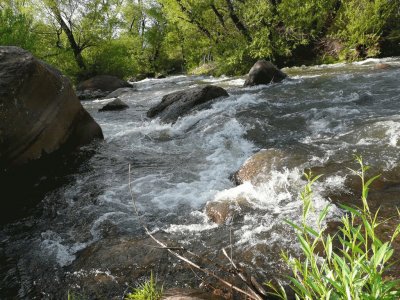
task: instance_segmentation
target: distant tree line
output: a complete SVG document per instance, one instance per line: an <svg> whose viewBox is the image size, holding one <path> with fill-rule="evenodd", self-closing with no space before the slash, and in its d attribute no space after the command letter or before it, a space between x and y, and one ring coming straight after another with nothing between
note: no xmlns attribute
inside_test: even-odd
<svg viewBox="0 0 400 300"><path fill-rule="evenodd" d="M43 60L54 65L76 80L98 74L110 74L122 77L134 76L138 74L186 72L203 65L216 74L244 74L255 60L262 58L271 60L280 66L284 66L358 60L370 57L400 55L400 0L187 0L0 0L0 45L14 45L27 49Z"/></svg>

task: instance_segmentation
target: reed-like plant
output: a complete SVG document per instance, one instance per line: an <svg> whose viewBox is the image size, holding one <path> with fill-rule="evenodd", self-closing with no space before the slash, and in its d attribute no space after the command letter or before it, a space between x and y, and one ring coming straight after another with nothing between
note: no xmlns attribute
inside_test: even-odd
<svg viewBox="0 0 400 300"><path fill-rule="evenodd" d="M355 156L361 168L357 171L351 170L360 177L362 185L361 197L362 203L362 208L355 208L345 205L341 205L344 212L338 232L334 235L324 232L324 223L329 209L329 205L322 210L314 227L310 226L306 222L310 212L313 208L312 201L312 185L320 176L313 177L311 173L306 174L307 183L300 196L303 202L302 217L301 225L286 221L295 229L302 253L300 258L293 258L283 251L282 256L293 273L289 278L289 286L294 291L296 299L345 299L349 300L362 299L400 299L400 280L395 280L383 275L391 265L389 261L393 254L392 242L400 234L400 224L395 228L393 233L387 241L382 241L377 235L377 228L388 220L378 221L378 211L372 214L367 199L370 185L379 175L366 180L365 174L369 168L363 161L361 156ZM270 282L266 284L271 288L271 294L287 300L287 295L282 285L276 286Z"/></svg>
<svg viewBox="0 0 400 300"><path fill-rule="evenodd" d="M154 278L153 273L151 273L150 278L148 281L146 281L137 288L132 291L134 292L127 294L127 295L125 299L128 300L157 300L161 299L163 291L163 288L158 286Z"/></svg>

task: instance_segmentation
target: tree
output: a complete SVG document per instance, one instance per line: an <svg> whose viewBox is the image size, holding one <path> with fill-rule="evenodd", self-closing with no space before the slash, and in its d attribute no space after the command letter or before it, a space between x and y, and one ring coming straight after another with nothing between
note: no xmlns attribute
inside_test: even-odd
<svg viewBox="0 0 400 300"><path fill-rule="evenodd" d="M77 65L81 71L86 71L87 67L82 53L86 49L100 44L102 41L111 39L115 31L115 26L118 22L116 15L117 13L118 3L113 0L42 0L41 4L47 13L48 21L58 25L67 38L69 46L73 53Z"/></svg>
<svg viewBox="0 0 400 300"><path fill-rule="evenodd" d="M24 13L24 7L20 3L13 1L0 1L0 45L14 46L18 46L29 50L34 52L35 46L35 41L37 37L34 31L34 27L33 20L32 16L28 13Z"/></svg>

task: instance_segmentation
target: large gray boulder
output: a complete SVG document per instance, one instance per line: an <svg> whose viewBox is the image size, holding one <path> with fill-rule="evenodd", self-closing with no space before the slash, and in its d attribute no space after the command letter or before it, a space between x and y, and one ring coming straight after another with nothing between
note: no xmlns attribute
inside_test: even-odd
<svg viewBox="0 0 400 300"><path fill-rule="evenodd" d="M0 47L0 171L27 163L59 150L70 151L97 138L103 139L102 131L100 127L82 106L75 94L70 81L57 70L33 57L28 51L15 47Z"/></svg>
<svg viewBox="0 0 400 300"><path fill-rule="evenodd" d="M132 88L132 85L126 81L122 80L117 77L108 75L99 75L94 77L93 77L82 82L78 84L76 88L79 99L83 100L106 97L109 93L114 91L120 88Z"/></svg>
<svg viewBox="0 0 400 300"><path fill-rule="evenodd" d="M243 86L251 86L263 84L269 84L273 82L280 82L288 76L270 62L265 60L258 60L253 66L250 70L247 78Z"/></svg>
<svg viewBox="0 0 400 300"><path fill-rule="evenodd" d="M192 88L187 90L175 92L164 96L159 104L151 108L147 113L147 117L160 117L161 120L165 122L172 122L176 121L179 117L186 114L196 107L211 100L221 97L225 97L229 96L226 90L220 87L209 85Z"/></svg>

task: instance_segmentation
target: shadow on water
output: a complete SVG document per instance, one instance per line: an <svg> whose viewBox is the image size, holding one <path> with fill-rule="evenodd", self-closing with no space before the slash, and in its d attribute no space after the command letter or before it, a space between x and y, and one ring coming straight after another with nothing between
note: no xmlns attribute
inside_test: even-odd
<svg viewBox="0 0 400 300"><path fill-rule="evenodd" d="M0 185L2 202L0 200L0 225L4 225L32 215L40 215L40 210L38 205L46 194L58 188L71 182L73 179L72 175L79 173L86 167L85 163L95 154L96 148L96 144L89 145L72 154L58 153L46 156L39 160L31 162L26 165L9 170L0 173Z"/></svg>

